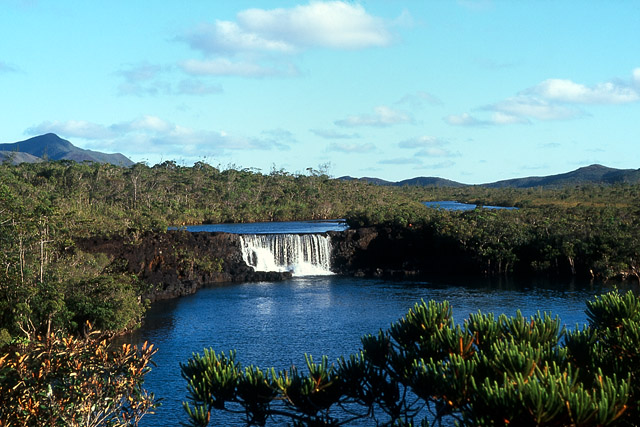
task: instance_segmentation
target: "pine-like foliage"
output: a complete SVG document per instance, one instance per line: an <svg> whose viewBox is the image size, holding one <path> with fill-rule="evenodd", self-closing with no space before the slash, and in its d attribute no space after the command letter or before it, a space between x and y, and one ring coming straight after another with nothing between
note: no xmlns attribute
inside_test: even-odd
<svg viewBox="0 0 640 427"><path fill-rule="evenodd" d="M287 371L261 370L253 366L242 368L233 351L228 355L205 349L204 356L194 355L181 369L188 384L189 396L184 405L192 426L207 426L214 422L217 410L242 414L245 425L288 424L299 425L345 425L357 420L373 425L450 425L454 422L462 426L501 425L534 426L632 426L640 424L640 299L630 292L624 294L614 291L587 302L588 326L570 331L560 327L560 319L541 312L528 318L519 313L512 317L475 313L460 325L454 323L449 302L420 302L386 331L362 337L362 351L329 365L326 357L318 364L307 356L307 374L302 374L294 367Z"/></svg>

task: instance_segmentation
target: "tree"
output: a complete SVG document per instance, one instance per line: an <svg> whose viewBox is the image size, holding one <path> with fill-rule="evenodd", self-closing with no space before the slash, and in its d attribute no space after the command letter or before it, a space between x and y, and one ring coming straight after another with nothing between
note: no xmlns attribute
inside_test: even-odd
<svg viewBox="0 0 640 427"><path fill-rule="evenodd" d="M454 325L451 308L446 301L417 304L387 331L363 337L361 351L330 365L325 356L319 364L307 357L307 374L301 374L294 366L288 371L262 370L252 366L243 368L232 351L227 355L210 350L195 355L181 367L183 376L188 381L188 399L184 406L192 426L207 426L220 410L243 415L245 425L290 422L296 425L343 425L359 419L378 425L427 425L453 421L462 426L491 425L548 426L565 426L638 425L640 418L638 403L640 388L640 299L631 293L611 292L586 303L589 327L568 331L560 327L560 320L545 313L526 318L519 313L513 317L474 313L461 325Z"/></svg>

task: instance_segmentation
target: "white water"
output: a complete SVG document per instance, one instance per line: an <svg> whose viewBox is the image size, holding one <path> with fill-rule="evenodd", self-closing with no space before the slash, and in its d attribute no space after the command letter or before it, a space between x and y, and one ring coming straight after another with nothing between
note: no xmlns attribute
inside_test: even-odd
<svg viewBox="0 0 640 427"><path fill-rule="evenodd" d="M247 265L251 266L257 271L275 271L280 272L291 271L294 276L328 275L333 274L330 270L331 245L329 236L320 234L250 234L240 236L243 259Z"/></svg>

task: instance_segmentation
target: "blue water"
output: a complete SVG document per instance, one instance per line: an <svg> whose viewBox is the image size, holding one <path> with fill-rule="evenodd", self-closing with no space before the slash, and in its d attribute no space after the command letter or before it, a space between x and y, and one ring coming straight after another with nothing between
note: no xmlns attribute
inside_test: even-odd
<svg viewBox="0 0 640 427"><path fill-rule="evenodd" d="M237 234L282 234L287 233L291 234L310 233L323 233L329 231L342 231L349 228L344 220L319 220L317 221L274 222L240 223L206 224L198 225L192 225L184 227L187 231L196 232L225 232Z"/></svg>
<svg viewBox="0 0 640 427"><path fill-rule="evenodd" d="M427 207L436 208L453 211L462 211L473 210L480 206L479 205L458 202L456 201L432 201L430 202L423 202ZM518 208L512 207L505 207L497 206L485 205L481 208L498 210L500 209L513 210Z"/></svg>
<svg viewBox="0 0 640 427"><path fill-rule="evenodd" d="M563 285L564 290L548 283L524 283L480 281L455 282L450 280L403 282L331 276L296 278L282 282L246 283L208 287L191 296L156 303L151 308L142 329L125 339L138 344L147 340L160 348L154 359L157 365L147 377L146 387L164 400L156 414L145 417L142 426L174 426L185 420L181 402L186 398L186 381L181 378L179 363L186 362L193 353L211 347L218 351L236 349L238 358L244 365L253 364L263 368L274 366L278 369L286 369L292 364L304 367L304 353L311 354L317 361L324 354L333 362L340 356L359 351L361 336L384 329L404 315L420 299L451 302L456 322L462 322L469 314L479 311L514 315L519 308L527 317L539 310L559 315L563 324L569 327L586 323L585 300L600 293L600 288ZM211 425L234 425L235 418L224 418Z"/></svg>

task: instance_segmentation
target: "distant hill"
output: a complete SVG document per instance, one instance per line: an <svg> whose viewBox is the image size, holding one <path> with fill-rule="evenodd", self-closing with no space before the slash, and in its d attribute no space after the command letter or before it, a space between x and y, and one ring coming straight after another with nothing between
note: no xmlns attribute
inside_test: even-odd
<svg viewBox="0 0 640 427"><path fill-rule="evenodd" d="M119 153L111 154L95 151L82 149L75 146L68 141L52 133L38 136L20 142L0 144L0 152L9 152L13 162L18 163L21 161L30 162L48 160L72 160L78 162L88 161L99 163L109 163L120 166L130 166L134 163L125 156ZM0 155L0 160L8 159L7 154Z"/></svg>
<svg viewBox="0 0 640 427"><path fill-rule="evenodd" d="M355 178L350 176L343 176L336 179L346 181L360 181L369 183L377 185L392 185L395 183L388 181L386 181L382 179L370 177Z"/></svg>
<svg viewBox="0 0 640 427"><path fill-rule="evenodd" d="M396 182L392 185L397 186L424 186L447 187L463 187L467 185L458 182L442 178L436 177L415 177L417 178L408 179Z"/></svg>
<svg viewBox="0 0 640 427"><path fill-rule="evenodd" d="M25 163L37 163L43 161L43 159L32 155L28 153L20 152L0 151L0 162L9 161L14 164Z"/></svg>
<svg viewBox="0 0 640 427"><path fill-rule="evenodd" d="M584 184L640 183L640 169L616 169L594 164L567 173L547 176L517 178L482 184L480 186L491 188L504 188L559 187ZM356 180L363 181L378 185L399 186L463 187L467 184L436 177L417 177L396 182L392 182L370 177L356 178L344 176L338 180Z"/></svg>
<svg viewBox="0 0 640 427"><path fill-rule="evenodd" d="M396 182L392 182L376 178L369 177L355 178L348 176L338 177L339 180L354 180L366 182L377 185L396 186L424 186L447 187L462 187L466 185L453 181L436 177L417 177Z"/></svg>
<svg viewBox="0 0 640 427"><path fill-rule="evenodd" d="M640 183L640 169L636 170L632 169L617 169L595 164L566 173L548 176L519 178L499 181L493 183L483 184L483 186L493 188L499 188L510 187L514 188L547 187L560 187L570 185L576 185L589 183L602 184L627 183Z"/></svg>

